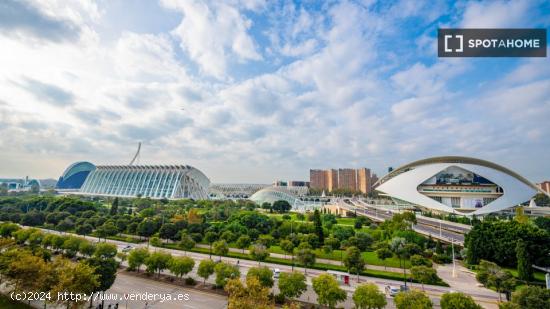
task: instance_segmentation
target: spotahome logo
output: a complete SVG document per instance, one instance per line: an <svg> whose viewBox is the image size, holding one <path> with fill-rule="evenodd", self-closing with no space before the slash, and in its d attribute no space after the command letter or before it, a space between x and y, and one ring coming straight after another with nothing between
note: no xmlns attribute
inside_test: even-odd
<svg viewBox="0 0 550 309"><path fill-rule="evenodd" d="M547 53L547 29L438 29L438 57L546 57Z"/></svg>

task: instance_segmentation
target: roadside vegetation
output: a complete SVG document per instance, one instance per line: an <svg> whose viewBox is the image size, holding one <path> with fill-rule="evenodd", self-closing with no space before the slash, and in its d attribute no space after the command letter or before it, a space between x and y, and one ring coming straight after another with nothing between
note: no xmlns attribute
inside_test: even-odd
<svg viewBox="0 0 550 309"><path fill-rule="evenodd" d="M153 246L206 253L212 256L227 256L303 267L344 271L389 279L414 281L429 284L446 285L436 276L411 276L401 271L414 266L409 259L414 256L417 262L429 268L436 262L443 263L450 261L449 248L439 243L418 234L410 229L416 220L413 213L398 214L391 220L378 225L363 217L355 217L353 213L346 219L321 211L304 214L289 213L290 205L284 201L258 206L248 201L234 201L153 200L145 198L101 200L77 197L24 196L0 198L0 221L9 221L23 225L93 236L99 240L110 239L133 242L148 242ZM372 265L380 268L372 269Z"/></svg>

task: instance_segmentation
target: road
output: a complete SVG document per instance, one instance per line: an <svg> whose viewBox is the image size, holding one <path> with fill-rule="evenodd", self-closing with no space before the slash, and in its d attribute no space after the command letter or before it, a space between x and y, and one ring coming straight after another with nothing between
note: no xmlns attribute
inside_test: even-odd
<svg viewBox="0 0 550 309"><path fill-rule="evenodd" d="M430 235L434 238L443 240L447 242L453 242L463 246L464 240L464 234L453 231L460 229L452 224L441 223L441 227L439 227L431 220L421 218L417 218L417 224L413 226L413 229L418 232L429 236ZM394 213L389 210L381 210L366 203L350 200L350 203L343 202L344 206L348 206L359 214L364 215L379 221L384 221L392 218Z"/></svg>
<svg viewBox="0 0 550 309"><path fill-rule="evenodd" d="M472 296L477 302L486 308L497 308L495 304L498 297L494 292L474 285L462 286L450 288L437 286L425 285L426 292L435 304L439 304L441 294L451 291L459 291ZM150 251L162 251L167 252L175 256L182 256L186 255L192 258L196 261L195 269L188 275L199 280L201 279L196 273L199 261L209 258L209 255L195 252L187 252L171 249L163 249L155 247L150 247ZM312 302L316 302L316 296L311 287L311 279L326 272L321 270L307 269L307 273L308 291L301 296L300 300ZM221 260L239 266L243 279L250 267L258 267L258 262L227 257L222 257ZM363 276L359 276L360 283L371 282L377 284L382 291L386 285L398 286L404 282L399 281ZM341 304L346 308L353 308L351 296L357 284L355 275L348 286L343 285L341 286L348 294L348 300ZM106 242L116 245L119 251L130 244L133 248L144 247L148 247L147 244L134 244L121 241L107 239ZM293 270L291 266L269 263L262 263L261 266L266 266L272 269L278 268L283 272L289 272ZM72 233L63 233L46 229L42 229L43 232L70 235ZM72 235L82 237L92 241L98 241L95 237L72 234ZM408 283L409 286L420 289L422 285L414 283ZM392 299L388 297L388 308L393 308ZM305 272L305 269L300 267L294 267L295 271ZM221 258L214 256L212 258L216 260ZM210 282L214 279L212 275ZM165 308L163 307L153 307L156 308Z"/></svg>

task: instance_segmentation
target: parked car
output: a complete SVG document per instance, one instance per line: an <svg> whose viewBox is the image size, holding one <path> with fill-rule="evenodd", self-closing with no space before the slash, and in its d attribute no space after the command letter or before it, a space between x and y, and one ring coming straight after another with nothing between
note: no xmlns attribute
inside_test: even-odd
<svg viewBox="0 0 550 309"><path fill-rule="evenodd" d="M278 279L280 275L280 269L276 268L274 269L273 270L273 278Z"/></svg>
<svg viewBox="0 0 550 309"><path fill-rule="evenodd" d="M128 252L133 249L133 247L129 245L128 245L122 249L122 252Z"/></svg>
<svg viewBox="0 0 550 309"><path fill-rule="evenodd" d="M398 287L396 286L392 286L388 285L385 288L385 293L390 296L393 297L402 290Z"/></svg>

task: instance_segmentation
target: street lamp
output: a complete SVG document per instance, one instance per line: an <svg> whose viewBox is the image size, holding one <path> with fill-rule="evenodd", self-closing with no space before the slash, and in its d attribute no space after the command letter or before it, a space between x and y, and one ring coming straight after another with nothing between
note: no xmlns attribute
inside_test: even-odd
<svg viewBox="0 0 550 309"><path fill-rule="evenodd" d="M451 237L452 252L453 268L452 273L452 277L455 278L456 278L456 265L454 249L454 239L452 238Z"/></svg>

